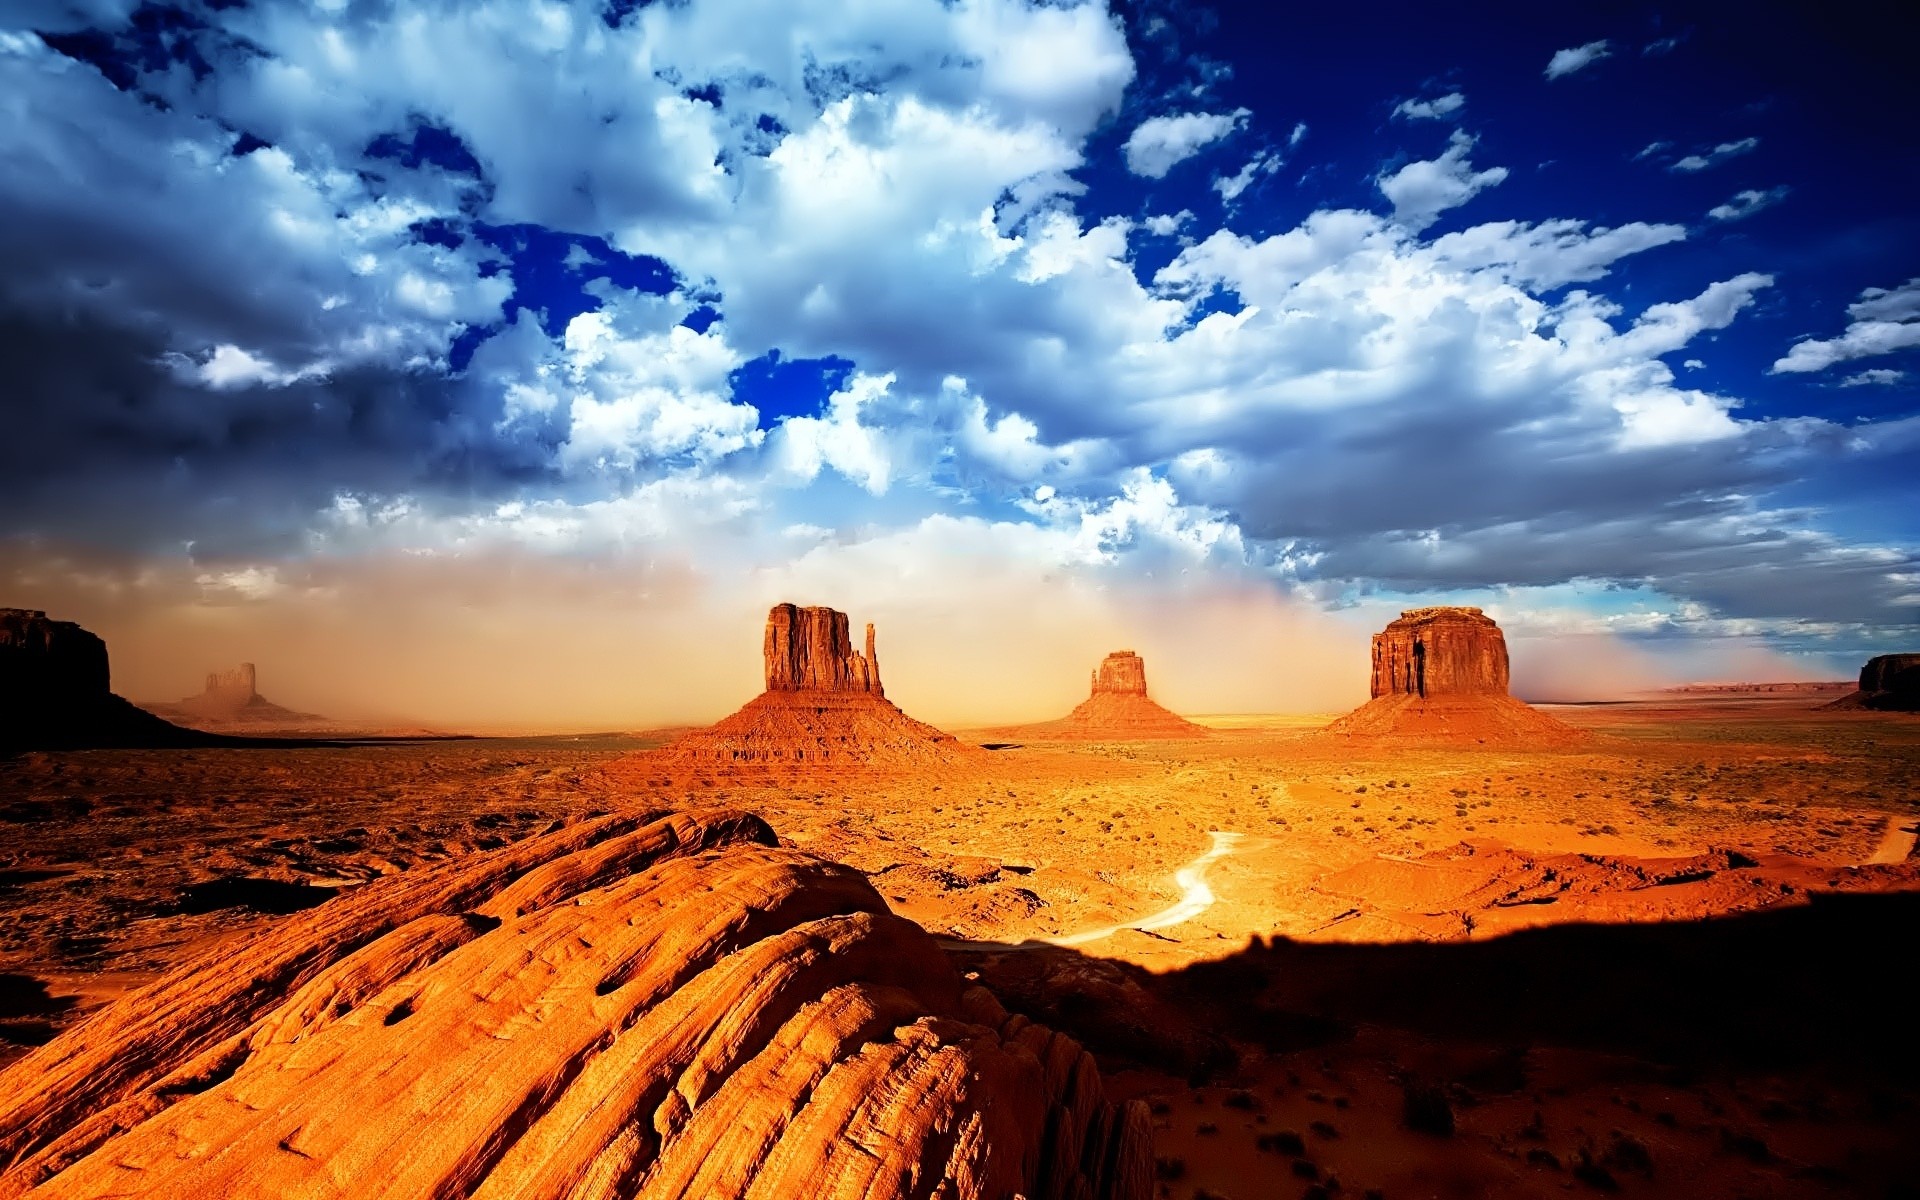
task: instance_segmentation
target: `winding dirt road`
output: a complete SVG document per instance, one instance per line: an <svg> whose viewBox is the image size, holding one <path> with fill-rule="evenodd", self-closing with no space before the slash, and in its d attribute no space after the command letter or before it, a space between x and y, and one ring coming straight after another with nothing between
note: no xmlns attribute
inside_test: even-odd
<svg viewBox="0 0 1920 1200"><path fill-rule="evenodd" d="M1894 817L1888 819L1882 840L1873 855L1865 861L1870 865L1902 863L1908 858L1920 836L1920 823L1912 817Z"/></svg>
<svg viewBox="0 0 1920 1200"><path fill-rule="evenodd" d="M1175 872L1175 882L1181 893L1181 898L1170 906L1137 920L1101 927L1065 936L1037 939L1044 943L1059 946L1078 946L1103 939L1124 930L1152 931L1184 923L1204 913L1215 902L1215 896L1206 879L1207 871L1214 863L1232 854L1245 835L1236 832L1210 831L1211 844L1207 851Z"/></svg>

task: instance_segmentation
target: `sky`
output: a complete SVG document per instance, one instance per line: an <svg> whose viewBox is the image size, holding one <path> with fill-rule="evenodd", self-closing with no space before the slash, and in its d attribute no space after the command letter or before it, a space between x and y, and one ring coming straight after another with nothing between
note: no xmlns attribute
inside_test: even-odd
<svg viewBox="0 0 1920 1200"><path fill-rule="evenodd" d="M269 698L326 712L553 728L713 719L757 690L760 621L771 602L827 603L878 624L889 692L914 714L958 723L1058 716L1108 649L1140 649L1156 696L1188 712L1332 710L1365 698L1366 636L1406 606L1480 604L1508 630L1521 695L1576 699L1698 679L1850 677L1868 655L1920 643L1920 140L1908 115L1917 19L1879 7L1747 4L1279 5L980 0L449 0L445 2L12 0L0 16L0 603L43 608L107 636L117 690L143 700L189 694L207 669L250 658Z"/></svg>

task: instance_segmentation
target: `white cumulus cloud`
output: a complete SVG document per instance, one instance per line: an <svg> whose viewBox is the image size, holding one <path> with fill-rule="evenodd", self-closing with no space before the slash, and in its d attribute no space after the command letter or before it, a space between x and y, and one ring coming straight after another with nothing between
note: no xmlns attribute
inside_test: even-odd
<svg viewBox="0 0 1920 1200"><path fill-rule="evenodd" d="M1747 189L1738 192L1728 201L1709 210L1708 217L1721 221L1733 221L1743 219L1778 203L1788 195L1790 189L1782 185L1766 190Z"/></svg>
<svg viewBox="0 0 1920 1200"><path fill-rule="evenodd" d="M1496 186L1507 178L1509 172L1502 166L1476 172L1467 156L1476 141L1472 136L1456 129L1449 141L1449 147L1438 159L1410 162L1391 174L1378 177L1377 186L1393 205L1395 216L1410 228L1423 229L1437 218L1439 213L1463 204L1488 187Z"/></svg>
<svg viewBox="0 0 1920 1200"><path fill-rule="evenodd" d="M1721 143L1706 151L1688 155L1674 162L1669 169L1680 172L1697 172L1711 168L1732 158L1752 152L1760 145L1758 137L1748 137L1735 141Z"/></svg>
<svg viewBox="0 0 1920 1200"><path fill-rule="evenodd" d="M1554 54L1544 72L1546 79L1553 80L1574 73L1611 54L1610 45L1608 39L1600 39L1575 47L1561 49Z"/></svg>
<svg viewBox="0 0 1920 1200"><path fill-rule="evenodd" d="M1848 360L1881 355L1920 346L1920 276L1892 289L1867 288L1849 308L1850 324L1838 338L1803 340L1793 345L1787 354L1771 364L1772 373L1806 373L1819 371Z"/></svg>
<svg viewBox="0 0 1920 1200"><path fill-rule="evenodd" d="M1252 113L1243 108L1230 113L1191 113L1149 118L1136 127L1122 148L1129 170L1136 175L1154 179L1164 178L1174 166L1198 153L1207 146L1228 136L1243 126Z"/></svg>
<svg viewBox="0 0 1920 1200"><path fill-rule="evenodd" d="M1452 92L1430 100L1409 99L1400 102L1393 111L1393 115L1410 119L1438 119L1450 116L1464 107L1465 97L1461 92Z"/></svg>

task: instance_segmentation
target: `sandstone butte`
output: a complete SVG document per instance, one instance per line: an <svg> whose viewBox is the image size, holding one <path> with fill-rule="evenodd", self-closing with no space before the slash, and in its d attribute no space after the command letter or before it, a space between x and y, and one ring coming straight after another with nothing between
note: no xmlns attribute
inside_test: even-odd
<svg viewBox="0 0 1920 1200"><path fill-rule="evenodd" d="M197 728L220 729L242 726L271 727L326 723L324 718L287 709L266 699L257 691L257 672L254 663L240 663L237 668L207 673L201 693L169 704L150 704L143 707L161 717Z"/></svg>
<svg viewBox="0 0 1920 1200"><path fill-rule="evenodd" d="M801 607L785 602L770 610L763 643L766 690L738 711L710 727L690 733L654 757L697 765L904 769L919 770L962 765L984 754L938 729L910 718L884 696L873 625L866 626L864 653L853 649L847 615L827 607Z"/></svg>
<svg viewBox="0 0 1920 1200"><path fill-rule="evenodd" d="M1865 709L1910 712L1920 711L1920 653L1900 653L1877 656L1869 660L1861 669L1857 690L1825 706L1834 709Z"/></svg>
<svg viewBox="0 0 1920 1200"><path fill-rule="evenodd" d="M1326 727L1324 736L1433 744L1541 746L1563 745L1585 740L1585 735L1509 695L1509 659L1504 637L1496 622L1474 607L1429 607L1405 611L1372 639L1371 700Z"/></svg>
<svg viewBox="0 0 1920 1200"><path fill-rule="evenodd" d="M749 813L712 810L593 817L508 846L373 882L183 966L0 1071L0 1197L407 1197L539 1198L668 1197L915 1197L1145 1200L1152 1185L1149 1120L1140 1102L1108 1103L1094 1059L1071 1039L1005 1011L989 992L966 984L928 933L892 913L859 871L778 846L773 830Z"/></svg>
<svg viewBox="0 0 1920 1200"><path fill-rule="evenodd" d="M1018 732L1027 737L1068 740L1136 740L1210 737L1212 731L1181 718L1149 698L1143 659L1131 649L1110 652L1092 674L1089 697L1060 720L1024 727Z"/></svg>
<svg viewBox="0 0 1920 1200"><path fill-rule="evenodd" d="M0 608L0 750L170 746L210 744L210 739L155 717L112 693L108 651L103 640L77 624L51 619L41 610Z"/></svg>

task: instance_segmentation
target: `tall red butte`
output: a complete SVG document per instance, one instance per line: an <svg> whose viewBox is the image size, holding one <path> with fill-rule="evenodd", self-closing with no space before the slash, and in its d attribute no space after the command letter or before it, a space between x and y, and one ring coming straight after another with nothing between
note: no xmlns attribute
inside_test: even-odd
<svg viewBox="0 0 1920 1200"><path fill-rule="evenodd" d="M847 614L832 609L782 603L770 610L763 642L766 690L737 712L710 727L685 736L661 753L669 759L716 765L920 769L960 764L981 753L944 732L911 718L884 697L873 626L866 625L864 653L853 649Z"/></svg>
<svg viewBox="0 0 1920 1200"><path fill-rule="evenodd" d="M1109 653L1092 675L1090 696L1061 720L1023 728L1022 735L1084 740L1136 740L1208 737L1211 732L1174 714L1149 698L1143 659L1131 649Z"/></svg>
<svg viewBox="0 0 1920 1200"><path fill-rule="evenodd" d="M1428 607L1405 611L1372 639L1371 696L1369 702L1326 727L1330 736L1439 744L1558 745L1582 740L1586 735L1509 696L1509 655L1500 627L1476 607Z"/></svg>

